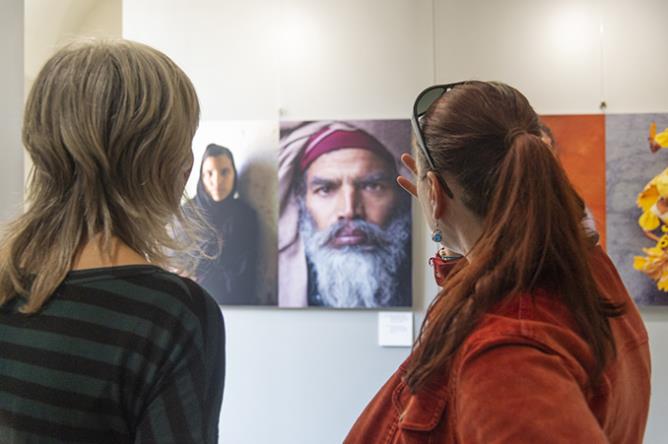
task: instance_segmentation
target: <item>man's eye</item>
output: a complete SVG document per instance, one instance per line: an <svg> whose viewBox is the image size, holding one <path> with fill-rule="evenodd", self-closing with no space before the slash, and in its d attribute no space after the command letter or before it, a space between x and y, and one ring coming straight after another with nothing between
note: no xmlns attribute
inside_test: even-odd
<svg viewBox="0 0 668 444"><path fill-rule="evenodd" d="M331 191L331 187L327 186L321 186L314 189L314 193L320 196L324 196L328 195Z"/></svg>
<svg viewBox="0 0 668 444"><path fill-rule="evenodd" d="M385 189L385 185L381 183L368 183L363 186L364 190L375 192L381 191Z"/></svg>

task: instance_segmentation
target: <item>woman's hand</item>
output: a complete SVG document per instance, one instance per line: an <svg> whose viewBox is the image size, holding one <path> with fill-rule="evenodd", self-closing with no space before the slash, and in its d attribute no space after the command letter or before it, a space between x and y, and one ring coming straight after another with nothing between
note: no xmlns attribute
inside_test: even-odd
<svg viewBox="0 0 668 444"><path fill-rule="evenodd" d="M417 189L415 183L410 179L400 175L397 178L397 182L403 189L414 197L417 197ZM417 175L417 171L416 162L413 156L409 154L405 153L401 157L402 163L413 173L413 177Z"/></svg>

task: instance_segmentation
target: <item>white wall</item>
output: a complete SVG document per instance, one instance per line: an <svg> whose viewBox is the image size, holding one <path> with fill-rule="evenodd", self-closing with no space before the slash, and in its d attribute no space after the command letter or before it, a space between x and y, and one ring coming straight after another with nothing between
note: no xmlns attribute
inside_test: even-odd
<svg viewBox="0 0 668 444"><path fill-rule="evenodd" d="M436 56L437 80L450 82L462 79L499 80L515 86L525 94L539 113L549 114L597 113L601 98L599 85L601 77L597 1L550 1L506 0L502 2L445 0L438 0L436 10L436 33L437 49Z"/></svg>
<svg viewBox="0 0 668 444"><path fill-rule="evenodd" d="M668 42L668 30L665 19L668 15L668 3L664 0L608 0L602 14L604 23L604 35L603 46L604 54L605 89L609 112L618 113L627 113L668 112L668 83L666 75L668 71L668 60L665 56Z"/></svg>
<svg viewBox="0 0 668 444"><path fill-rule="evenodd" d="M23 152L21 142L21 127L23 96L23 57L24 39L23 16L23 0L7 0L3 2L0 18L0 58L3 62L3 67L0 71L0 134L0 191L0 224L17 214L22 207L23 193Z"/></svg>
<svg viewBox="0 0 668 444"><path fill-rule="evenodd" d="M668 3L664 0L561 0L557 2L548 0L505 0L499 3L480 0L436 0L436 54L437 80L442 81L475 78L486 80L501 80L511 84L526 94L537 112L544 114L598 113L600 101L606 101L608 113L668 112L668 83L665 75L668 64L665 54L668 31L662 19L668 14Z"/></svg>
<svg viewBox="0 0 668 444"><path fill-rule="evenodd" d="M277 18L280 12L279 3L256 0L232 1L201 0L190 2L175 0L143 0L139 1L125 1L123 5L123 37L147 43L164 51L187 72L197 89L201 104L203 120L264 120L277 119L278 113L278 59L281 48L275 36L278 25Z"/></svg>
<svg viewBox="0 0 668 444"><path fill-rule="evenodd" d="M397 0L336 1L284 0L279 22L284 26L278 34L283 48L279 62L279 101L284 120L323 119L407 118L414 97L422 88L433 80L433 63L432 2L428 0L411 1Z"/></svg>

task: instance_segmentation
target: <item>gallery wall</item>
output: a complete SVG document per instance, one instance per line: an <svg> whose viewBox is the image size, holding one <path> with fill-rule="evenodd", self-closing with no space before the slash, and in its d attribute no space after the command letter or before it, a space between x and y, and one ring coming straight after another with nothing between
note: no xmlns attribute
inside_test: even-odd
<svg viewBox="0 0 668 444"><path fill-rule="evenodd" d="M4 68L0 72L0 139L0 150L1 154L0 172L0 223L7 220L22 208L23 192L23 155L20 132L23 98L23 38L24 34L23 17L23 0L11 0L3 3L0 19L0 58L3 62Z"/></svg>

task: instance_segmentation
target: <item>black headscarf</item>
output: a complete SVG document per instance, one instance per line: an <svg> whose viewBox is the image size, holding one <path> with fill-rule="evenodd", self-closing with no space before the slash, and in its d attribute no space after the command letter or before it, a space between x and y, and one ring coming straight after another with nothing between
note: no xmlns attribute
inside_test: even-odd
<svg viewBox="0 0 668 444"><path fill-rule="evenodd" d="M206 253L215 257L211 259L202 259L197 268L197 280L221 304L257 304L255 291L256 279L256 266L258 246L258 223L255 211L238 197L237 189L238 175L232 152L227 147L209 143L203 155L195 200L196 205L207 222L214 231L204 242L202 246ZM231 191L226 198L217 203L206 190L202 178L203 163L208 157L227 156L230 160L234 175L234 183Z"/></svg>
<svg viewBox="0 0 668 444"><path fill-rule="evenodd" d="M233 154L228 148L212 143L207 146L200 165L200 169L195 200L200 209L204 210L206 217L216 218L216 214L225 208L227 201L235 199L237 192L238 176ZM228 196L223 200L219 202L215 201L206 190L202 179L203 165L206 159L210 157L216 157L218 156L227 156L231 163L234 175L234 181L232 189Z"/></svg>

